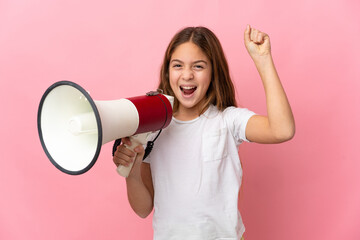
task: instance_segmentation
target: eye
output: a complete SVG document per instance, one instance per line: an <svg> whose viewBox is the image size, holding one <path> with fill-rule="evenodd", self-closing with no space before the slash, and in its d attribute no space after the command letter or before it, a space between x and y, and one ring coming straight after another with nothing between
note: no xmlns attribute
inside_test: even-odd
<svg viewBox="0 0 360 240"><path fill-rule="evenodd" d="M173 68L181 68L183 66L180 64L173 64Z"/></svg>
<svg viewBox="0 0 360 240"><path fill-rule="evenodd" d="M200 70L200 69L204 69L205 68L201 65L195 65L194 68Z"/></svg>

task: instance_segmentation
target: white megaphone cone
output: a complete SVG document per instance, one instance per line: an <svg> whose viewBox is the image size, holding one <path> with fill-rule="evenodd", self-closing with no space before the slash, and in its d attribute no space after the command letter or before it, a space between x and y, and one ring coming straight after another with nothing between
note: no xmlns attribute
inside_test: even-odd
<svg viewBox="0 0 360 240"><path fill-rule="evenodd" d="M75 83L67 81L60 81L49 87L44 94L40 102L38 113L38 130L41 143L44 150L47 156L54 165L60 170L68 174L75 175L81 174L87 171L95 164L100 152L101 146L106 143L121 138L130 136L133 143L130 148L131 150L140 144L145 144L147 135L151 132L167 127L170 123L172 116L172 111L173 97L160 94L154 94L110 101L94 101L84 89ZM131 169L132 165L128 167L120 166L117 169L120 175L127 177Z"/></svg>

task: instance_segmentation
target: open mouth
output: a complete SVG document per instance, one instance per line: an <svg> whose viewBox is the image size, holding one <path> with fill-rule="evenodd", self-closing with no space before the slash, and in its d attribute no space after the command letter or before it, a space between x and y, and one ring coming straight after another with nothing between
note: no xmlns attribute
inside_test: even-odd
<svg viewBox="0 0 360 240"><path fill-rule="evenodd" d="M197 87L195 86L180 86L180 90L182 91L185 96L187 96L191 95L196 91Z"/></svg>

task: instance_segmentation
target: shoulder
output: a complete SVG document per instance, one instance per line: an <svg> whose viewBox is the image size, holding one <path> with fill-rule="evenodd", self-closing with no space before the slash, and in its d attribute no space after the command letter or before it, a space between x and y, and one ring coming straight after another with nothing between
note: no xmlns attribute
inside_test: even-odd
<svg viewBox="0 0 360 240"><path fill-rule="evenodd" d="M225 122L226 121L228 125L239 124L243 124L247 122L255 113L252 111L246 108L231 106L220 112L223 118Z"/></svg>
<svg viewBox="0 0 360 240"><path fill-rule="evenodd" d="M209 107L203 115L204 115L205 119L210 120L214 119L215 120L220 120L220 119L224 121L228 124L233 123L234 121L239 123L242 122L246 121L255 114L254 112L246 108L237 107L233 106L228 107L222 111L217 108L216 106L212 105L209 106Z"/></svg>
<svg viewBox="0 0 360 240"><path fill-rule="evenodd" d="M229 107L227 107L223 112L224 116L234 116L234 115L238 117L246 117L248 115L253 115L253 112L250 110L246 108L231 106Z"/></svg>
<svg viewBox="0 0 360 240"><path fill-rule="evenodd" d="M232 106L227 108L222 112L222 113L224 121L225 122L227 127L237 141L238 145L239 144L244 141L248 141L246 137L246 127L249 120L252 116L257 115L252 111L246 108L236 107Z"/></svg>

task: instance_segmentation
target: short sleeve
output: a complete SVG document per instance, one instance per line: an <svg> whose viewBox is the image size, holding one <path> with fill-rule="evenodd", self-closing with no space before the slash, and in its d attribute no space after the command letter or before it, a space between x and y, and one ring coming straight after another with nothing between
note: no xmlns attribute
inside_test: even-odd
<svg viewBox="0 0 360 240"><path fill-rule="evenodd" d="M246 139L246 129L247 123L250 118L256 114L246 108L244 108L228 107L228 108L224 110L224 118L229 129L235 139L237 144L239 145L240 144L244 141L248 142L250 141Z"/></svg>

